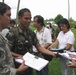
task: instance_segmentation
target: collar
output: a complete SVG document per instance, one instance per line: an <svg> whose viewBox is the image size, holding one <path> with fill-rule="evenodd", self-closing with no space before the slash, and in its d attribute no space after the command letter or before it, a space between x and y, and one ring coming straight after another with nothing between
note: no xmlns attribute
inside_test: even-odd
<svg viewBox="0 0 76 75"><path fill-rule="evenodd" d="M41 31L36 30L36 32L44 32L45 27L43 26L41 30Z"/></svg>
<svg viewBox="0 0 76 75"><path fill-rule="evenodd" d="M1 33L3 32L0 32L0 36L1 34L6 41L8 39Z"/></svg>

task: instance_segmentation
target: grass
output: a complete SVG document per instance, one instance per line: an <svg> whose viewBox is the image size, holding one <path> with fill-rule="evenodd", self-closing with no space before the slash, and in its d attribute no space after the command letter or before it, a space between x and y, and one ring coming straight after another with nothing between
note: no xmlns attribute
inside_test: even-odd
<svg viewBox="0 0 76 75"><path fill-rule="evenodd" d="M58 59L57 58L53 58L52 62L51 60L50 62L48 68L49 66L49 71L51 75L61 75L61 71Z"/></svg>
<svg viewBox="0 0 76 75"><path fill-rule="evenodd" d="M71 29L74 34L75 38L75 42L74 45L75 51L76 49L76 29L74 28Z"/></svg>

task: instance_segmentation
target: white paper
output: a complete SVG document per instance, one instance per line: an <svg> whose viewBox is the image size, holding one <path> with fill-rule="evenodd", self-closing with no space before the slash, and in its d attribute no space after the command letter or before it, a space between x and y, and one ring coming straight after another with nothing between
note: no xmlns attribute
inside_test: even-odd
<svg viewBox="0 0 76 75"><path fill-rule="evenodd" d="M59 53L59 55L69 60L75 60L76 62L76 58L71 58L69 54L67 53Z"/></svg>
<svg viewBox="0 0 76 75"><path fill-rule="evenodd" d="M38 52L38 51L34 45L33 48L33 52Z"/></svg>
<svg viewBox="0 0 76 75"><path fill-rule="evenodd" d="M25 59L25 64L30 67L39 71L45 67L48 63L50 61L48 61L44 59L34 55L28 52L23 56L24 61ZM16 59L17 62L22 63L22 60L20 59Z"/></svg>
<svg viewBox="0 0 76 75"><path fill-rule="evenodd" d="M58 54L65 58L71 60L71 58L68 53L60 53Z"/></svg>
<svg viewBox="0 0 76 75"><path fill-rule="evenodd" d="M73 52L67 51L65 52L71 55L75 55L76 57L76 52Z"/></svg>

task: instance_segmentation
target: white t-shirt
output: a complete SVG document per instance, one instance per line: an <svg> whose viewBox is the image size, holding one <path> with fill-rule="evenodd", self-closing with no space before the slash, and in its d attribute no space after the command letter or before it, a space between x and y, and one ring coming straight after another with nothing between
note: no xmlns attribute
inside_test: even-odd
<svg viewBox="0 0 76 75"><path fill-rule="evenodd" d="M49 43L50 45L52 43L52 39L49 29L45 27L44 26L40 32L39 33L36 29L35 32L36 34L40 44L42 44L40 45L44 47L45 45L45 44Z"/></svg>
<svg viewBox="0 0 76 75"><path fill-rule="evenodd" d="M72 44L72 46L70 50L70 51L74 51L74 49L73 45L75 40L73 32L70 30L66 33L65 33L62 31L61 30L57 38L59 43L59 48L63 48L66 47L67 43Z"/></svg>

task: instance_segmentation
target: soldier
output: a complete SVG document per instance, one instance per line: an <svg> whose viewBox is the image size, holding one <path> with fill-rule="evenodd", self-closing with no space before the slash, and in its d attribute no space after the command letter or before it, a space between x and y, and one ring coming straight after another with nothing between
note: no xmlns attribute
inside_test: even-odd
<svg viewBox="0 0 76 75"><path fill-rule="evenodd" d="M9 23L10 23L11 9L9 6L4 3L0 2L0 75L17 75L15 74L25 70L26 68L27 70L27 66L24 66L24 61L22 64L18 69L15 69L14 66L13 58L10 51L7 40L6 39L2 34L2 30L7 27L8 27Z"/></svg>
<svg viewBox="0 0 76 75"><path fill-rule="evenodd" d="M11 29L7 35L8 36L6 36L9 41L9 45L13 53L13 55L18 56L23 55L27 52L33 53L32 52L32 46L34 45L39 51L40 52L50 55L55 56L55 54L50 51L47 50L40 45L36 37L36 35L29 27L31 20L31 13L29 9L25 8L23 9L21 9L18 13L18 19L20 23L18 27L15 27ZM32 72L32 70L33 69L29 68L23 73L19 75L33 75ZM19 67L17 65L16 63L16 67Z"/></svg>

